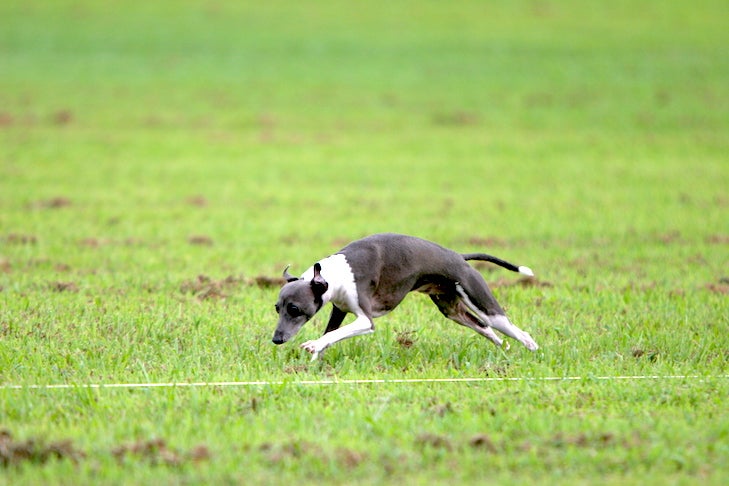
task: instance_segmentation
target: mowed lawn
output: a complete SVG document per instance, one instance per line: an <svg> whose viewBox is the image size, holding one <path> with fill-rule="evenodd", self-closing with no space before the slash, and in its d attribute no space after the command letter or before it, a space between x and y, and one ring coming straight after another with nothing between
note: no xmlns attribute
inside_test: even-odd
<svg viewBox="0 0 729 486"><path fill-rule="evenodd" d="M729 478L729 74L729 11L722 1L321 2L9 1L0 3L0 484L378 483L725 484ZM376 321L376 333L336 344L315 363L298 345L323 333L329 309L309 322L290 344L272 345L279 277L286 264L297 274L352 240L381 231L415 234L463 252L485 251L536 271L531 281L493 266L478 266L512 320L540 343L534 354L512 341L508 352L442 317L426 296L412 295L392 313ZM235 382L266 382L237 386L90 388L85 385Z"/></svg>

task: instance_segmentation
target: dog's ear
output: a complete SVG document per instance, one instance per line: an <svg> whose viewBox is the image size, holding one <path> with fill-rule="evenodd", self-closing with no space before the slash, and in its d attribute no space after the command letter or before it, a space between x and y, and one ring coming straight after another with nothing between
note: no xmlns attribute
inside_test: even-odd
<svg viewBox="0 0 729 486"><path fill-rule="evenodd" d="M319 263L314 263L314 276L311 282L312 290L316 296L320 297L326 292L328 288L328 284L321 275L321 267Z"/></svg>
<svg viewBox="0 0 729 486"><path fill-rule="evenodd" d="M292 282L300 279L291 275L288 271L290 265L287 265L282 274L284 279L286 279L287 282Z"/></svg>

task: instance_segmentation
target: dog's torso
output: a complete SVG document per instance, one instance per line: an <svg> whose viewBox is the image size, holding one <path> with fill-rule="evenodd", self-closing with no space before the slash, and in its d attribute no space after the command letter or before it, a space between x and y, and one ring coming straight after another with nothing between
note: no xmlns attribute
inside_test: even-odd
<svg viewBox="0 0 729 486"><path fill-rule="evenodd" d="M417 291L433 294L450 291L463 273L463 267L469 267L462 255L429 241L406 235L386 233L369 236L351 243L335 254L320 260L321 274L329 284L329 289L324 295L324 302L330 301L344 311L355 313L360 308L373 317L379 317L393 310L410 291ZM301 277L309 281L314 275L313 265Z"/></svg>

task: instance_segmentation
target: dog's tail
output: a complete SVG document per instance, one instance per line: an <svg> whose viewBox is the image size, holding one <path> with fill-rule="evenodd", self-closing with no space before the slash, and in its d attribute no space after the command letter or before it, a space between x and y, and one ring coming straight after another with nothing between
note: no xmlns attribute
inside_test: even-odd
<svg viewBox="0 0 729 486"><path fill-rule="evenodd" d="M478 253L461 254L465 260L474 260L485 261L493 263L514 272L520 273L529 276L534 276L533 271L529 267L523 266L518 266L496 257L486 254Z"/></svg>

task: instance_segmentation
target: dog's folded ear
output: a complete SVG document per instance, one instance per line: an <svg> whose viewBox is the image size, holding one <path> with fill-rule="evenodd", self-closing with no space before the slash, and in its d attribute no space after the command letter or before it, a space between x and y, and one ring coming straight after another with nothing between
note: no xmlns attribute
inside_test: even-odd
<svg viewBox="0 0 729 486"><path fill-rule="evenodd" d="M284 279L288 282L292 282L298 280L300 279L296 277L291 275L288 271L290 265L287 265L282 274Z"/></svg>
<svg viewBox="0 0 729 486"><path fill-rule="evenodd" d="M321 275L321 265L318 263L314 263L314 276L311 282L311 286L313 291L316 296L320 297L326 292L328 288L328 284Z"/></svg>

